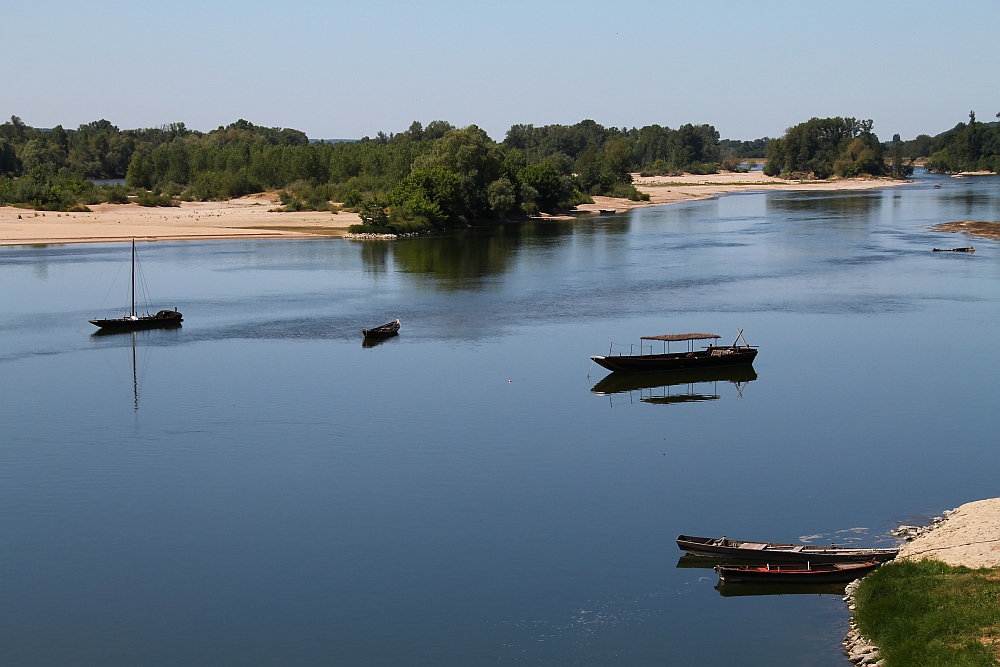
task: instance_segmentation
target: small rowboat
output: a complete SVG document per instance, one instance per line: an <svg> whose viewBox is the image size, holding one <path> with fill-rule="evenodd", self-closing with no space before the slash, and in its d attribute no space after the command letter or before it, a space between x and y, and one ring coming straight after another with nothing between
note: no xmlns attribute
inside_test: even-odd
<svg viewBox="0 0 1000 667"><path fill-rule="evenodd" d="M771 563L863 563L871 561L885 562L894 558L898 553L898 549L857 548L798 544L767 543L732 540L725 537L719 538L699 537L680 535L677 539L678 548L691 555L712 557L743 561Z"/></svg>
<svg viewBox="0 0 1000 667"><path fill-rule="evenodd" d="M760 565L718 565L714 568L724 583L787 583L820 584L848 582L861 577L878 567L881 563L874 561L864 563L847 563Z"/></svg>
<svg viewBox="0 0 1000 667"><path fill-rule="evenodd" d="M363 329L362 332L365 339L382 339L391 337L397 335L400 328L400 321L398 319L392 322L370 329Z"/></svg>

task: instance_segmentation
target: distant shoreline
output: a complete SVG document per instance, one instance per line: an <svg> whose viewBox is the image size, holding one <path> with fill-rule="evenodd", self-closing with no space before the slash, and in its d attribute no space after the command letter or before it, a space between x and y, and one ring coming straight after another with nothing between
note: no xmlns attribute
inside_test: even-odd
<svg viewBox="0 0 1000 667"><path fill-rule="evenodd" d="M222 202L181 202L180 207L142 207L135 204L102 204L90 206L91 212L36 211L8 206L0 208L0 246L54 244L123 242L128 240L147 241L278 239L336 238L344 236L351 225L361 223L358 214L344 212L271 212L278 204L276 195L260 194ZM746 173L644 177L633 175L635 188L650 195L650 202L636 202L625 199L595 196L594 203L577 206L578 211L625 211L635 208L709 199L722 194L762 190L802 191L868 190L901 185L906 181L883 179L837 179L825 181L793 181L766 176L757 171ZM564 219L572 216L547 216L547 219Z"/></svg>

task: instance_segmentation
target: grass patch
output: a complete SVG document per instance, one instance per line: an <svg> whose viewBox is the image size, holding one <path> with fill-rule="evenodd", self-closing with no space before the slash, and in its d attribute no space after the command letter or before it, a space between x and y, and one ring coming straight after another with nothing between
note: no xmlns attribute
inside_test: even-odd
<svg viewBox="0 0 1000 667"><path fill-rule="evenodd" d="M860 631L877 646L888 667L983 667L1000 665L1000 569L973 570L963 567L952 567L938 561L902 562L886 564L864 579L855 594L856 618Z"/></svg>

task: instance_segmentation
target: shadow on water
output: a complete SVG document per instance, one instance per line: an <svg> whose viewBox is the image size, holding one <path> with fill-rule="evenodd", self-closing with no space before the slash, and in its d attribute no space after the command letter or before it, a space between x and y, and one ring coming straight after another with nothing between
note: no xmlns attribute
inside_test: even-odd
<svg viewBox="0 0 1000 667"><path fill-rule="evenodd" d="M91 334L91 339L105 343L102 347L115 350L111 370L121 381L120 372L116 370L118 360L118 351L124 350L131 366L125 371L128 376L126 383L131 385L133 411L138 412L140 392L149 364L149 350L156 345L168 344L176 341L178 330L182 327L178 326L169 328L132 331L115 331L99 330Z"/></svg>
<svg viewBox="0 0 1000 667"><path fill-rule="evenodd" d="M362 261L362 265L367 272L381 274L388 273L389 269L388 262L390 254L390 244L393 242L386 240L367 240L360 243L360 248Z"/></svg>
<svg viewBox="0 0 1000 667"><path fill-rule="evenodd" d="M881 191L843 193L833 196L829 193L815 192L769 193L765 199L765 205L769 214L787 216L807 220L827 220L866 221L879 212L882 205L883 195Z"/></svg>
<svg viewBox="0 0 1000 667"><path fill-rule="evenodd" d="M825 595L842 596L845 592L847 583L835 584L814 584L810 585L794 584L743 584L725 583L720 580L714 588L724 597L767 596L794 595Z"/></svg>
<svg viewBox="0 0 1000 667"><path fill-rule="evenodd" d="M505 274L511 269L520 251L525 248L540 248L563 245L576 234L588 236L603 234L623 235L629 232L631 223L628 215L600 220L577 219L501 224L469 228L436 235L397 240L392 242L362 242L361 258L366 269L373 272L385 272L390 258L396 271L406 274L429 275L436 279L439 286L445 289L477 289L491 278Z"/></svg>
<svg viewBox="0 0 1000 667"><path fill-rule="evenodd" d="M374 348L389 343L394 343L399 341L399 336L394 336L390 338L363 338L362 343L362 348Z"/></svg>
<svg viewBox="0 0 1000 667"><path fill-rule="evenodd" d="M946 206L956 209L953 215L961 214L966 217L995 217L1000 216L1000 199L994 191L969 188L958 191L953 191L939 197L939 201Z"/></svg>
<svg viewBox="0 0 1000 667"><path fill-rule="evenodd" d="M613 372L597 383L590 391L594 394L611 397L615 395L637 392L638 399L642 402L661 405L665 405L716 400L721 398L718 387L718 382L729 382L736 388L736 398L741 398L743 390L758 377L752 366L737 366L737 367L663 373L629 373ZM683 389L675 390L678 386Z"/></svg>

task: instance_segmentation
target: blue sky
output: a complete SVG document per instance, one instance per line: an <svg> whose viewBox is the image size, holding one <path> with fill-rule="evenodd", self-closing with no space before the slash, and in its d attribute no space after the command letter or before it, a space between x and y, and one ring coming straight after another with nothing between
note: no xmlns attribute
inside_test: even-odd
<svg viewBox="0 0 1000 667"><path fill-rule="evenodd" d="M189 1L144 3L111 1L13 0L3 6L4 42L0 81L0 118L16 114L30 125L71 127L104 117L124 129L179 121L205 131L241 118L263 125L299 128L316 138L343 138L404 130L414 120L444 119L461 126L477 123L499 141L512 123L573 123L588 117L613 127L713 123L726 139L780 135L786 127L814 116L853 116L873 119L880 138L941 132L976 110L979 120L993 120L1000 107L1000 3L990 0L975 2L723 2L545 2L427 2Z"/></svg>

